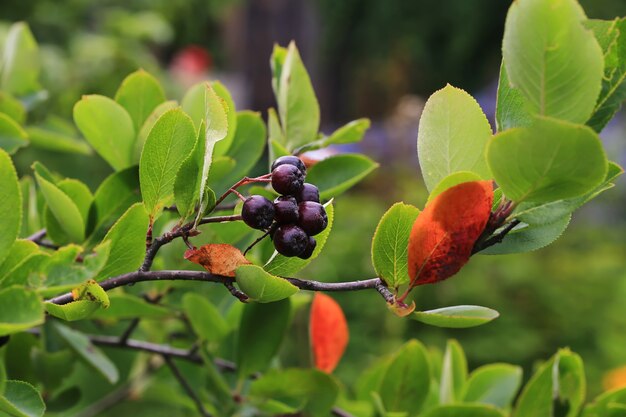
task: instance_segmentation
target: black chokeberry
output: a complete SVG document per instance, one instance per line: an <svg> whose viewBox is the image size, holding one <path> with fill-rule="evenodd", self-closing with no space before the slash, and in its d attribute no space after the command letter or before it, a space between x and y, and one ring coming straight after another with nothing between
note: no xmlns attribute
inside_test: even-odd
<svg viewBox="0 0 626 417"><path fill-rule="evenodd" d="M315 202L320 203L320 197L318 188L314 185L309 183L304 183L302 188L300 192L295 195L297 202L307 201L311 201Z"/></svg>
<svg viewBox="0 0 626 417"><path fill-rule="evenodd" d="M310 201L304 201L299 204L299 218L298 225L310 236L316 235L324 230L328 224L328 220L326 212L323 206L318 203Z"/></svg>
<svg viewBox="0 0 626 417"><path fill-rule="evenodd" d="M303 186L305 176L295 165L284 164L277 166L272 172L271 181L273 189L282 195L292 195L300 191Z"/></svg>
<svg viewBox="0 0 626 417"><path fill-rule="evenodd" d="M299 258L304 259L309 259L312 255L316 247L317 243L314 237L309 236L307 245L305 249L302 253L298 255Z"/></svg>
<svg viewBox="0 0 626 417"><path fill-rule="evenodd" d="M6 335L4 336L0 336L0 347L1 347L8 343L10 339L10 335Z"/></svg>
<svg viewBox="0 0 626 417"><path fill-rule="evenodd" d="M285 164L292 165L296 167L306 176L306 167L304 163L296 156L289 155L287 156L283 156L276 159L273 163L271 167L271 172L277 167Z"/></svg>
<svg viewBox="0 0 626 417"><path fill-rule="evenodd" d="M298 203L293 196L280 196L274 200L275 220L280 224L285 224L296 223L299 217L298 207Z"/></svg>
<svg viewBox="0 0 626 417"><path fill-rule="evenodd" d="M242 213L242 219L247 225L255 229L267 229L273 222L275 212L274 209L274 205L271 201L264 197L259 195L254 195L247 198L243 204Z"/></svg>
<svg viewBox="0 0 626 417"><path fill-rule="evenodd" d="M297 226L292 224L279 226L273 236L273 240L275 248L282 255L289 257L297 256L304 252L308 244L309 238L303 229Z"/></svg>

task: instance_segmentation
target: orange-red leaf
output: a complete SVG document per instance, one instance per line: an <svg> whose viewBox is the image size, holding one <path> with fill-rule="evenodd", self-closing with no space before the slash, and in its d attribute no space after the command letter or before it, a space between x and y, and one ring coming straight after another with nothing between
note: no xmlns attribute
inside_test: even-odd
<svg viewBox="0 0 626 417"><path fill-rule="evenodd" d="M491 181L474 181L459 184L448 189L429 202L414 222L409 240L408 251L408 270L411 281L411 287L441 281L457 273L470 258L473 246L483 231L489 219L493 197L493 187Z"/></svg>
<svg viewBox="0 0 626 417"><path fill-rule="evenodd" d="M346 319L339 304L330 297L321 293L316 293L313 299L310 317L310 335L315 365L319 369L324 372L330 373L334 370L341 358L348 343L349 335Z"/></svg>
<svg viewBox="0 0 626 417"><path fill-rule="evenodd" d="M231 277L235 278L235 271L238 266L251 264L243 255L240 250L231 245L225 244L208 244L196 249L190 249L185 252L185 259L203 266L207 271L213 274Z"/></svg>

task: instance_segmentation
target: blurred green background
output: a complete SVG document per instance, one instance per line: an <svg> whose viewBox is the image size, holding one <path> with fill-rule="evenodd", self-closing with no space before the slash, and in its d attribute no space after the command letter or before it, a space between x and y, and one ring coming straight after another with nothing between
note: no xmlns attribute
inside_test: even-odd
<svg viewBox="0 0 626 417"><path fill-rule="evenodd" d="M124 76L140 67L156 75L166 87L169 96L179 98L186 87L203 78L222 80L232 92L239 109L249 108L265 112L274 103L270 82L269 59L273 43L296 39L321 100L323 130L327 132L356 117L372 117L373 127L359 149L381 162L381 168L356 190L337 199L335 225L324 254L300 275L324 281L340 281L374 277L370 256L370 242L378 220L392 203L401 200L422 207L427 196L417 166L415 143L420 110L428 95L448 82L473 93L491 118L494 111L501 38L508 2L500 0L455 1L295 0L102 0L6 0L0 3L0 39L13 21L26 20L41 45L43 60L43 83L50 97L29 115L34 123L49 113L71 120L72 105L85 93L112 95ZM487 326L468 330L443 330L396 318L387 312L378 294L369 292L336 295L346 312L352 335L346 355L336 373L350 387L365 366L411 337L442 348L447 338L456 337L466 349L471 368L487 362L504 361L524 365L527 377L536 362L551 355L558 347L569 346L586 360L590 393L600 392L605 372L626 364L626 187L623 180L576 215L572 225L555 245L534 253L508 256L476 256L456 278L416 290L419 309L458 304L481 304L497 309L502 317ZM24 174L34 159L67 176L78 178L95 187L110 171L97 156L78 157L28 148L16 155L19 170ZM621 113L603 134L611 159L626 163L625 119ZM581 2L590 17L607 18L626 15L626 0L587 0ZM287 346L285 363L300 364L306 360L306 339L298 338Z"/></svg>

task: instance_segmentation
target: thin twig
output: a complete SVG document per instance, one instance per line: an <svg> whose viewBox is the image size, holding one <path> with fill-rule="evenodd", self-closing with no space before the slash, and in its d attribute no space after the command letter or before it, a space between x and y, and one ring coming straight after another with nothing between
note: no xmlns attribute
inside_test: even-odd
<svg viewBox="0 0 626 417"><path fill-rule="evenodd" d="M26 238L24 239L32 241L36 243L45 237L47 233L47 230L44 228L34 233Z"/></svg>
<svg viewBox="0 0 626 417"><path fill-rule="evenodd" d="M212 417L212 415L205 409L201 399L198 396L184 376L175 364L173 360L170 356L163 356L165 362L168 366L173 374L187 394L194 402L200 414L204 417Z"/></svg>
<svg viewBox="0 0 626 417"><path fill-rule="evenodd" d="M249 298L246 294L234 287L233 283L231 282L225 282L224 285L234 297L235 297L241 302L245 303L247 302Z"/></svg>
<svg viewBox="0 0 626 417"><path fill-rule="evenodd" d="M509 223L503 228L498 232L489 238L483 241L478 240L472 250L472 254L475 254L487 248L495 245L501 243L507 234L517 226L521 222L516 219Z"/></svg>
<svg viewBox="0 0 626 417"><path fill-rule="evenodd" d="M337 407L333 407L331 410L332 415L333 415L337 417L354 417L353 415L346 411Z"/></svg>

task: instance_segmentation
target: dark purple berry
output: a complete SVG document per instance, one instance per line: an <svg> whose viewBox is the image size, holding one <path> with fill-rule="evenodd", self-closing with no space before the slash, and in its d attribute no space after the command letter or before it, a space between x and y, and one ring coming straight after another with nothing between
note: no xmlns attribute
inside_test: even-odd
<svg viewBox="0 0 626 417"><path fill-rule="evenodd" d="M242 213L242 219L247 225L255 229L267 229L273 222L275 212L273 203L265 197L258 195L254 195L247 198L243 204Z"/></svg>
<svg viewBox="0 0 626 417"><path fill-rule="evenodd" d="M306 166L298 157L289 155L287 156L283 156L276 159L273 163L271 167L271 172L277 167L285 164L292 165L296 167L306 176Z"/></svg>
<svg viewBox="0 0 626 417"><path fill-rule="evenodd" d="M279 227L278 227L273 236L273 242L276 250L281 254L288 257L296 256L304 252L308 244L308 236L300 227L293 225L284 225Z"/></svg>
<svg viewBox="0 0 626 417"><path fill-rule="evenodd" d="M274 190L283 195L292 195L298 192L302 189L305 175L294 165L284 164L275 168L272 173L271 183Z"/></svg>
<svg viewBox="0 0 626 417"><path fill-rule="evenodd" d="M319 203L320 201L320 197L318 188L314 185L309 183L304 183L302 188L300 192L295 195L297 202L307 201L311 201Z"/></svg>
<svg viewBox="0 0 626 417"><path fill-rule="evenodd" d="M304 259L309 259L312 255L316 247L317 242L316 242L315 238L309 236L308 241L308 243L305 249L302 253L298 255L299 258Z"/></svg>
<svg viewBox="0 0 626 417"><path fill-rule="evenodd" d="M290 196L280 196L274 200L275 220L280 224L292 224L297 222L299 217L298 208L298 203L294 197Z"/></svg>
<svg viewBox="0 0 626 417"><path fill-rule="evenodd" d="M321 204L310 201L304 201L299 204L299 217L298 225L310 236L316 235L324 230L328 224L328 220L326 212L324 208Z"/></svg>
<svg viewBox="0 0 626 417"><path fill-rule="evenodd" d="M10 339L10 335L6 335L4 336L0 336L0 347L1 347L8 343Z"/></svg>

